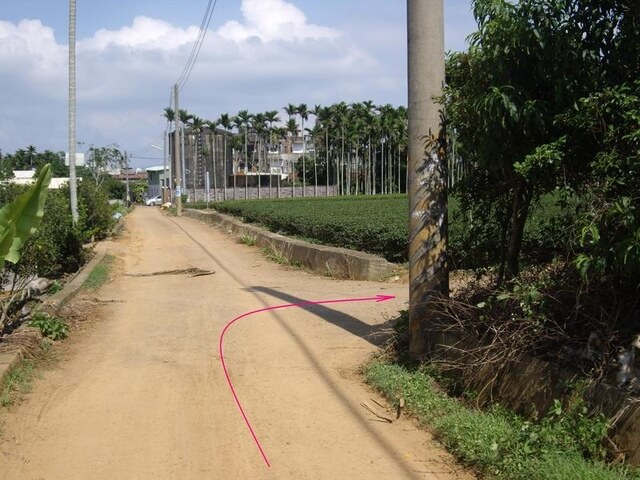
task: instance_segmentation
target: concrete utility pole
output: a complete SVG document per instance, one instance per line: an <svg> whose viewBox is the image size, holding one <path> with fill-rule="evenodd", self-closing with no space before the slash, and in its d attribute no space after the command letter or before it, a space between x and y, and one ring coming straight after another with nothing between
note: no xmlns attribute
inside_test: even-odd
<svg viewBox="0 0 640 480"><path fill-rule="evenodd" d="M74 224L78 224L77 178L76 180L76 0L69 0L69 44L68 49L69 59L68 63L69 71L69 79L68 131L69 168L70 176L70 204L72 216L72 220Z"/></svg>
<svg viewBox="0 0 640 480"><path fill-rule="evenodd" d="M127 153L125 150L124 155L125 174L126 182L126 206L128 209L131 205L131 195L130 191L129 174L129 165L128 158L129 158Z"/></svg>
<svg viewBox="0 0 640 480"><path fill-rule="evenodd" d="M169 187L170 182L167 173L167 133L166 128L163 132L163 171L162 194L162 198L163 204L170 200L170 195L167 194L171 191Z"/></svg>
<svg viewBox="0 0 640 480"><path fill-rule="evenodd" d="M428 324L433 314L433 300L436 295L449 295L449 278L446 254L447 242L447 182L445 154L438 139L443 128L439 109L444 108L437 104L434 98L442 95L444 80L444 21L443 0L407 0L408 30L408 108L409 130L409 192L410 214L409 253L410 283L410 352L419 356L428 350L427 335Z"/></svg>
<svg viewBox="0 0 640 480"><path fill-rule="evenodd" d="M175 119L174 140L173 144L174 150L175 176L175 185L176 207L178 216L182 216L182 188L181 190L182 182L181 162L180 149L180 143L179 139L180 135L180 119L178 114L179 110L179 100L178 85L174 84L174 99L176 116Z"/></svg>

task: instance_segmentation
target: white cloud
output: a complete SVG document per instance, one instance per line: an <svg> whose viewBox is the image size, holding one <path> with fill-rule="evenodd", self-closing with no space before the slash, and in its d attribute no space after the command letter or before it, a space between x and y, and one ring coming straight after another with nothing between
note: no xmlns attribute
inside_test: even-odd
<svg viewBox="0 0 640 480"><path fill-rule="evenodd" d="M56 95L54 87L62 85L65 79L65 71L67 63L67 50L55 42L53 29L43 25L40 20L22 20L17 25L10 22L0 21L0 64L3 77L11 83L15 82L25 88L33 89L45 96Z"/></svg>
<svg viewBox="0 0 640 480"><path fill-rule="evenodd" d="M241 6L242 18L209 31L188 84L182 92L181 107L205 118L213 119L223 112L233 114L244 108L253 112L277 109L290 102L310 104L371 99L380 103L398 103L404 99L406 87L404 83L405 70L389 64L370 37L364 46L344 32L310 23L303 12L292 3L284 0L243 0ZM198 32L198 27L181 28L159 19L141 16L133 19L131 24L115 30L100 29L93 36L78 41L78 139L88 144L119 143L122 148L142 156L158 156L156 152L148 148L149 138L159 138L164 125L161 115L163 108L168 106L170 87L180 75ZM0 119L0 150L9 151L32 144L39 148L66 149L67 47L56 42L52 29L35 20L26 20L18 23L0 22L0 91L10 91L2 105L3 115ZM378 38L385 37L385 32L377 32Z"/></svg>
<svg viewBox="0 0 640 480"><path fill-rule="evenodd" d="M241 8L245 22L230 21L221 27L217 32L223 37L238 42L244 41L252 37L256 37L265 42L280 41L293 42L303 40L333 39L339 36L338 32L330 28L309 24L303 12L291 3L281 0L243 0Z"/></svg>
<svg viewBox="0 0 640 480"><path fill-rule="evenodd" d="M93 37L79 42L78 48L87 52L96 51L103 51L111 47L122 47L140 51L157 50L171 51L179 48L194 41L198 34L198 27L193 26L186 29L175 28L169 22L143 16L134 18L132 25L124 27L119 30L111 30L101 29L97 31Z"/></svg>

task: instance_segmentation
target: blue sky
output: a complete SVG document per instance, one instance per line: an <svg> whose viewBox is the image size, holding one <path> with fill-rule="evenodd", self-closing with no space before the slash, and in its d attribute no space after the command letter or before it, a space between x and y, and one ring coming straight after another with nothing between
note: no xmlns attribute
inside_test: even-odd
<svg viewBox="0 0 640 480"><path fill-rule="evenodd" d="M227 112L232 115L245 108L252 112L280 109L287 103L325 104L371 100L378 104L390 103L395 105L406 104L406 0L219 0L199 60L181 96L181 107L208 120ZM141 167L162 163L149 143L160 144L164 122L160 115L169 102L169 91L185 64L206 7L207 0L78 0L78 140L97 145L116 143L138 158L132 163ZM0 133L0 150L9 153L33 143L38 149L66 150L66 128L68 0L22 0L4 3L0 12ZM465 49L465 37L476 28L468 0L445 0L445 45L448 50Z"/></svg>

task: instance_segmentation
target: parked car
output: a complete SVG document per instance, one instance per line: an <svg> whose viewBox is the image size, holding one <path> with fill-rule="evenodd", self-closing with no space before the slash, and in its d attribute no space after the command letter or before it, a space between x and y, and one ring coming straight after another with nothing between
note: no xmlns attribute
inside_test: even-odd
<svg viewBox="0 0 640 480"><path fill-rule="evenodd" d="M162 205L162 198L159 194L158 196L153 197L146 200L145 204L148 206L157 206Z"/></svg>

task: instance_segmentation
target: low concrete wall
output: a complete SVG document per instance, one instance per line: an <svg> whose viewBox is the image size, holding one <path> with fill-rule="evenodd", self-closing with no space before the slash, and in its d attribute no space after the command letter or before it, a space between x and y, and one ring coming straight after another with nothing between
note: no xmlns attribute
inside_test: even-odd
<svg viewBox="0 0 640 480"><path fill-rule="evenodd" d="M217 212L185 209L184 215L205 223L219 226L225 230L238 236L250 236L255 238L256 244L261 247L269 247L285 255L291 264L299 265L315 273L339 278L359 280L384 280L398 272L400 267L378 256L341 248L318 245L290 238L270 232L256 226L245 224L234 218Z"/></svg>
<svg viewBox="0 0 640 480"><path fill-rule="evenodd" d="M53 313L57 313L62 306L79 292L82 286L95 267L103 261L107 253L107 247L105 243L101 242L94 246L94 257L80 269L64 286L62 290L50 296L43 302L46 307L51 308Z"/></svg>

